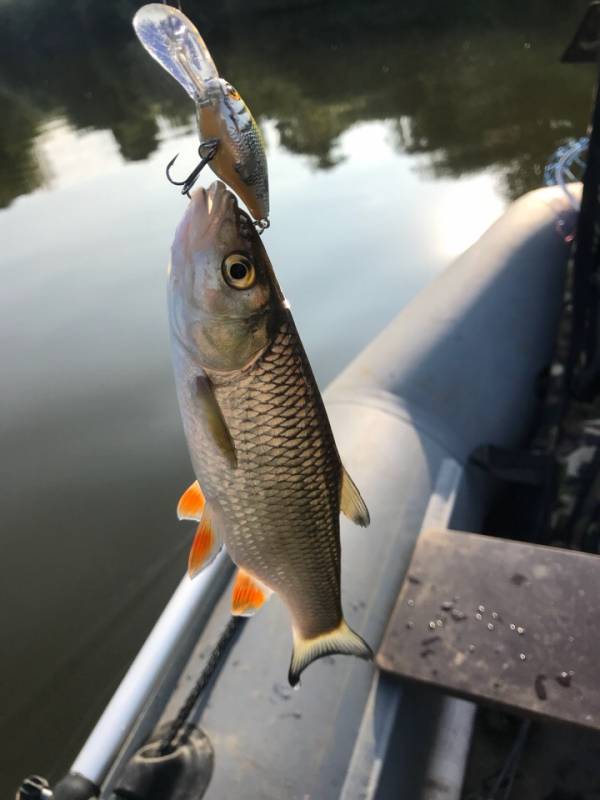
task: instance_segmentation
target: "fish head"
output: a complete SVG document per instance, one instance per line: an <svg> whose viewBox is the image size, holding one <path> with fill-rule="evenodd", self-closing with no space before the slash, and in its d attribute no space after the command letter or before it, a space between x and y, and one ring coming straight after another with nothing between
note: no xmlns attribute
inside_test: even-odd
<svg viewBox="0 0 600 800"><path fill-rule="evenodd" d="M172 248L169 275L169 309L172 335L200 368L227 371L239 370L250 364L270 343L277 323L277 310L281 306L278 289L268 258L248 214L239 209L235 196L218 180L206 190L202 188L196 191L177 230Z"/></svg>

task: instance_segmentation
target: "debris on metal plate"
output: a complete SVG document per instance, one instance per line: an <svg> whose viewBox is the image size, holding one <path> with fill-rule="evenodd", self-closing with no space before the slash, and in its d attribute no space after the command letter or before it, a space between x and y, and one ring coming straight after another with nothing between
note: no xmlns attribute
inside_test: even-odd
<svg viewBox="0 0 600 800"><path fill-rule="evenodd" d="M432 684L452 694L501 705L511 710L560 720L600 730L600 688L597 675L600 646L600 556L463 532L443 530L426 530L420 535L408 573L377 657L378 665L385 671L404 678Z"/></svg>

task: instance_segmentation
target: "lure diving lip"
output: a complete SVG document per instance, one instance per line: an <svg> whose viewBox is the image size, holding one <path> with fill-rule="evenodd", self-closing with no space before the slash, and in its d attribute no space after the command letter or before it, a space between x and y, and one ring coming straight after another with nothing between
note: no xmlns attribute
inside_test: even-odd
<svg viewBox="0 0 600 800"><path fill-rule="evenodd" d="M133 26L141 43L150 54L185 90L195 104L199 134L202 143L219 142L216 150L208 162L213 172L235 191L255 219L267 227L269 214L269 195L267 162L261 133L251 113L236 89L220 76L207 46L193 23L179 10L161 3L151 3L140 8L133 18Z"/></svg>

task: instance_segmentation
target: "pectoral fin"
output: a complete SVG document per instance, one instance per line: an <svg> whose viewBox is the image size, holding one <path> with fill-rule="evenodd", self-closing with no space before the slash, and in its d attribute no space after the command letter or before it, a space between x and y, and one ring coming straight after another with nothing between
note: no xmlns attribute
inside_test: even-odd
<svg viewBox="0 0 600 800"><path fill-rule="evenodd" d="M209 506L205 506L200 524L198 526L190 552L188 562L188 574L192 579L201 571L212 562L222 547L222 540L214 524L212 511Z"/></svg>
<svg viewBox="0 0 600 800"><path fill-rule="evenodd" d="M237 459L232 438L214 392L211 381L204 373L196 377L194 390L197 403L208 432L215 444L233 468L237 467Z"/></svg>
<svg viewBox="0 0 600 800"><path fill-rule="evenodd" d="M237 572L233 588L232 597L232 615L237 616L251 616L271 597L272 591L267 586L252 576L244 570L240 568Z"/></svg>
<svg viewBox="0 0 600 800"><path fill-rule="evenodd" d="M191 520L200 521L205 503L205 499L203 494L197 481L194 481L182 495L177 506L177 515L179 520Z"/></svg>
<svg viewBox="0 0 600 800"><path fill-rule="evenodd" d="M358 489L344 468L342 466L342 477L340 495L340 506L342 513L358 525L366 528L370 523L370 516L364 500L362 498Z"/></svg>

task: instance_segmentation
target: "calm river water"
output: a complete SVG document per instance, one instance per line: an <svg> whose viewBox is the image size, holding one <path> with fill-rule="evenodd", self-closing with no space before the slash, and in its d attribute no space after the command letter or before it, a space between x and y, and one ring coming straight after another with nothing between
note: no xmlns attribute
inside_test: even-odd
<svg viewBox="0 0 600 800"><path fill-rule="evenodd" d="M0 296L1 434L0 692L0 796L10 797L19 779L34 770L55 779L67 767L184 570L191 528L176 523L174 505L192 476L178 416L170 368L164 295L166 265L172 234L186 203L164 179L164 164L179 151L178 172L193 166L197 143L188 96L140 49L128 24L137 3L129 1L5 0L0 7L0 226L2 289ZM559 143L585 131L594 74L587 68L557 63L586 3L567 0L344 3L225 2L216 13L203 4L184 0L184 8L204 33L222 73L237 86L265 130L271 177L272 229L263 237L292 307L319 382L323 387L417 292L490 225L514 197L541 184L544 163Z"/></svg>

